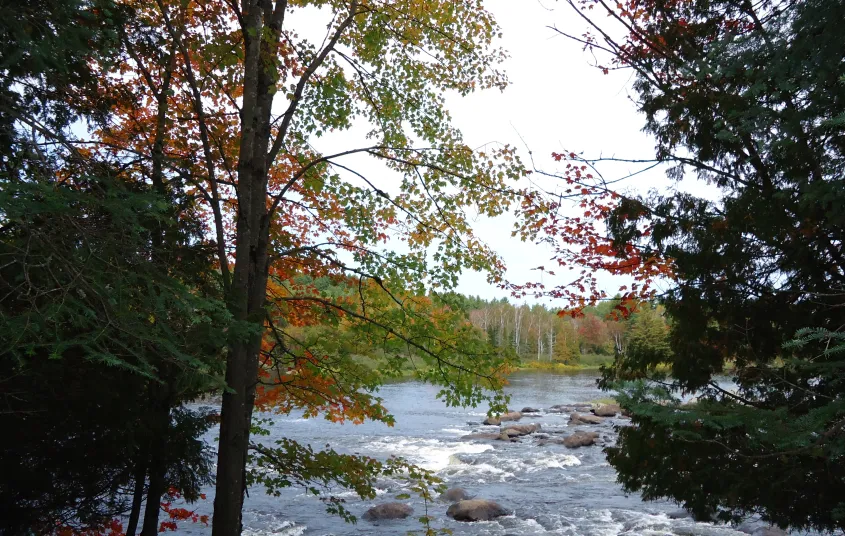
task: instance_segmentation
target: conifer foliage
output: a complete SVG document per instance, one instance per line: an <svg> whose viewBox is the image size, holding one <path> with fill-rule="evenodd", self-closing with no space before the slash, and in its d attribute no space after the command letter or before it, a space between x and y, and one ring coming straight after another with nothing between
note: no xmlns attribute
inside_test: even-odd
<svg viewBox="0 0 845 536"><path fill-rule="evenodd" d="M845 445L844 364L840 341L845 322L845 234L843 173L845 165L845 81L842 70L845 36L839 27L845 11L842 1L761 1L635 0L619 3L589 0L569 3L591 32L571 37L596 54L601 70L632 69L636 100L657 143L656 162L668 164L670 178L695 177L718 188L715 200L678 192L623 199L605 218L618 249L629 243L671 261L676 283L662 300L671 319L671 354L663 348L642 348L614 368L632 377L651 377L664 383L637 382L626 389L621 401L633 414L634 427L622 429L618 445L607 452L626 490L640 490L646 498L668 497L681 503L698 517L735 520L752 513L785 527L837 530L845 529ZM726 387L715 379L730 364L735 387ZM681 404L677 392L697 394L697 403ZM660 377L659 364L669 363L671 380Z"/></svg>

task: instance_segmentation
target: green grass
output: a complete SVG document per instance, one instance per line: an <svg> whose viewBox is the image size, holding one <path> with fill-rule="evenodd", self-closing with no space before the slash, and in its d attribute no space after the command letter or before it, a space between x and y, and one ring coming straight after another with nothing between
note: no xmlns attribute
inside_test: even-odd
<svg viewBox="0 0 845 536"><path fill-rule="evenodd" d="M530 360L525 360L521 362L518 368L522 370L539 370L565 372L568 371L597 370L601 365L610 365L613 361L613 356L590 354L581 355L578 363L566 364L558 362L554 362Z"/></svg>
<svg viewBox="0 0 845 536"><path fill-rule="evenodd" d="M584 354L580 356L579 362L582 366L590 368L597 368L603 365L609 365L614 361L614 356L610 355Z"/></svg>

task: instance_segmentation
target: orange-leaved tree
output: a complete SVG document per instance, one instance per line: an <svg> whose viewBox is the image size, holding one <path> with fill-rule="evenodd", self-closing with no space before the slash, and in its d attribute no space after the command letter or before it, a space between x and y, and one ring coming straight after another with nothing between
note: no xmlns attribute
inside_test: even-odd
<svg viewBox="0 0 845 536"><path fill-rule="evenodd" d="M468 215L499 215L525 195L518 183L525 173L511 147L491 145L479 151L466 146L444 106L446 92L464 95L479 88L505 88L507 80L497 67L505 54L493 45L499 29L480 1L290 0L124 0L139 16L122 32L123 54L101 68L102 94L114 103L114 120L91 139L99 150L119 157L128 172L193 200L206 215L209 242L216 248L224 296L237 327L230 329L222 409L212 534L239 534L254 402L286 412L298 408L336 420L391 419L372 392L384 376L397 375L410 359L418 360L420 377L444 385L443 396L451 403L478 403L486 398L483 389L500 387L505 360L487 347L464 316L439 301L430 291L454 287L461 269L485 270L492 281L502 281L503 263L473 232ZM349 460L284 441L274 447L253 443L259 464L270 463L292 477L285 481L263 482L271 487L299 482L339 482L367 495L374 471L397 471L399 466L362 459ZM343 290L329 296L312 285L317 278L326 278ZM362 367L353 350L362 347L379 366ZM296 279L307 274L311 284Z"/></svg>

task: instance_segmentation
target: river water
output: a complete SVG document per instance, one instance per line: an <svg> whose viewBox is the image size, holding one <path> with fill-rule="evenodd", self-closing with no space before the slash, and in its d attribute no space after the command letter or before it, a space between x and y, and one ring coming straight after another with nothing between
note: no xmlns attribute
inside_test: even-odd
<svg viewBox="0 0 845 536"><path fill-rule="evenodd" d="M486 408L450 408L435 398L437 388L414 382L387 385L379 392L397 423L393 428L377 423L337 425L321 419L303 419L301 415L275 416L270 438L260 438L264 443L283 436L321 448L328 444L337 451L385 458L394 454L436 472L450 487L461 486L480 498L496 500L511 514L490 522L458 523L445 516L448 503L429 504L427 514L434 518L433 526L452 529L456 535L581 535L585 536L636 535L743 535L740 531L679 516L679 507L669 502L643 502L637 494L626 495L616 481L614 470L609 466L599 445L574 449L554 444L538 445L537 438L525 438L519 443L464 441L460 437L474 432L493 431L499 428L482 425ZM426 514L423 502L414 498L403 501L413 506L415 514L406 520L371 523L360 519L354 526L326 513L321 502L301 489L288 489L279 497L270 497L257 488L251 489L244 508L245 535L254 536L394 535L422 529L416 517ZM518 410L526 406L545 409L553 405L587 402L609 396L597 389L594 374L559 375L544 373L520 373L512 376L506 390L511 396L511 408ZM406 489L401 481L383 480L375 500L361 500L351 493L342 493L348 509L359 517L370 507L393 500ZM557 438L573 431L567 424L569 415L542 412L537 417L525 416L519 423L541 423L543 432ZM577 428L598 431L606 445L615 441L614 425L625 425L623 419L609 419L601 425ZM178 531L183 534L209 534L207 527L187 524ZM195 505L199 513L211 513L212 490L208 490L208 500Z"/></svg>

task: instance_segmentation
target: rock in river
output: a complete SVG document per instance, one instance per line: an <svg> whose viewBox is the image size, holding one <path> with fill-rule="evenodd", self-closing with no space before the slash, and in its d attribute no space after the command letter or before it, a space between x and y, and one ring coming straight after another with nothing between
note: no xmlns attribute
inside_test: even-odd
<svg viewBox="0 0 845 536"><path fill-rule="evenodd" d="M501 430L500 432L496 433L475 433L466 435L459 438L463 441L492 441L496 440L503 441L517 441L505 433L505 430ZM516 434L513 436L516 437Z"/></svg>
<svg viewBox="0 0 845 536"><path fill-rule="evenodd" d="M521 413L537 413L541 412L541 410L536 408L529 407L526 407L522 408Z"/></svg>
<svg viewBox="0 0 845 536"><path fill-rule="evenodd" d="M531 434L539 430L542 427L538 424L513 424L509 425L503 425L502 427L503 433L509 436L521 436Z"/></svg>
<svg viewBox="0 0 845 536"><path fill-rule="evenodd" d="M471 499L472 497L464 488L456 487L449 489L440 495L439 498L441 501L454 503L459 501Z"/></svg>
<svg viewBox="0 0 845 536"><path fill-rule="evenodd" d="M601 424L604 420L603 418L595 415L574 413L570 413L570 418L569 425L594 424L594 425Z"/></svg>
<svg viewBox="0 0 845 536"><path fill-rule="evenodd" d="M575 448L593 445L599 436L599 434L595 432L575 432L575 433L563 439L563 444L569 448Z"/></svg>
<svg viewBox="0 0 845 536"><path fill-rule="evenodd" d="M363 519L370 521L374 521L394 519L402 519L406 518L413 513L412 507L406 504L398 502L391 502L372 507L363 514Z"/></svg>
<svg viewBox="0 0 845 536"><path fill-rule="evenodd" d="M613 417L622 412L619 405L615 404L604 404L594 409L593 412L596 416L603 417Z"/></svg>
<svg viewBox="0 0 845 536"><path fill-rule="evenodd" d="M522 418L522 414L519 412L509 412L503 414L498 417L488 417L484 422L485 425L498 425L505 421L517 421Z"/></svg>
<svg viewBox="0 0 845 536"><path fill-rule="evenodd" d="M453 504L447 509L447 515L458 521L485 521L508 514L498 503L493 501L480 499L474 500L463 500Z"/></svg>

